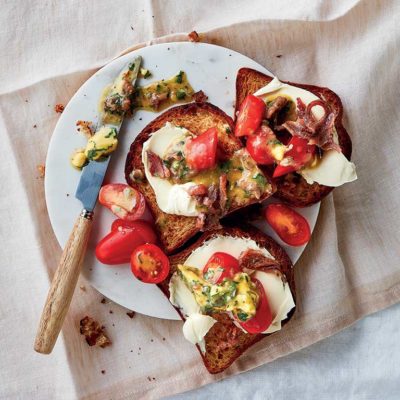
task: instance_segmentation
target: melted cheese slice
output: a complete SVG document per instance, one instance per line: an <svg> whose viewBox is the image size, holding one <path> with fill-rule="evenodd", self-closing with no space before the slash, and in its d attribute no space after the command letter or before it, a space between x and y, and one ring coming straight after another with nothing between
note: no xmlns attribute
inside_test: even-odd
<svg viewBox="0 0 400 400"><path fill-rule="evenodd" d="M212 327L217 321L210 316L198 313L194 313L189 316L186 320L183 326L183 333L185 338L193 344L199 344L201 350L205 353L205 344L204 337Z"/></svg>
<svg viewBox="0 0 400 400"><path fill-rule="evenodd" d="M165 179L152 176L149 171L148 162L147 151L151 151L162 158L166 150L170 144L180 139L184 139L190 132L186 129L175 126L167 122L165 126L153 133L151 137L143 144L142 157L146 178L154 190L158 206L165 213L192 217L201 214L196 208L196 202L188 193L188 189L196 184L192 182L181 184L174 184Z"/></svg>
<svg viewBox="0 0 400 400"><path fill-rule="evenodd" d="M321 160L315 166L302 169L298 173L302 175L310 185L315 182L328 186L335 187L343 185L344 183L351 182L357 179L356 170L354 163L350 162L344 155L333 150L330 150L323 153ZM278 96L283 96L289 98L296 103L296 98L301 98L305 105L315 100L320 100L316 95L304 89L280 82L276 76L269 84L254 93L255 96L262 97L266 102ZM316 118L322 118L324 115L323 107L317 106L311 110ZM334 140L338 143L337 133L335 132Z"/></svg>
<svg viewBox="0 0 400 400"><path fill-rule="evenodd" d="M172 304L181 309L187 318L184 325L183 331L187 340L200 345L204 352L204 337L214 324L209 318L216 321L210 317L202 318L197 315L207 316L200 314L200 308L195 299L192 293L179 276L175 273L171 278L169 285L170 293L170 300ZM261 271L253 272L256 278L260 281L264 288L271 310L273 317L273 321L269 328L263 333L272 333L281 329L281 324L288 314L295 306L293 298L288 283L284 283L279 272L275 270L265 272ZM210 257L216 252L225 252L237 258L244 251L248 249L260 250L265 255L273 259L272 255L265 249L259 247L255 241L250 239L227 236L217 235L192 252L190 256L184 261L184 265L191 266L202 270ZM248 273L253 273L249 269Z"/></svg>
<svg viewBox="0 0 400 400"><path fill-rule="evenodd" d="M324 153L316 167L306 167L299 171L299 172L310 185L315 182L332 187L337 187L342 185L345 183L354 181L357 179L356 170L354 163L348 161L344 155L334 150L329 150Z"/></svg>

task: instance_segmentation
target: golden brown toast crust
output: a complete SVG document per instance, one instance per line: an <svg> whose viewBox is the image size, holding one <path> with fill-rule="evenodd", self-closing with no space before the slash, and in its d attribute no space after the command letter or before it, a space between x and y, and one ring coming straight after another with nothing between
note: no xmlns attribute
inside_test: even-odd
<svg viewBox="0 0 400 400"><path fill-rule="evenodd" d="M309 206L320 201L331 192L334 188L314 183L310 186L300 174L292 173L274 180L277 186L277 190L274 195L290 205L298 207L304 207ZM302 88L311 92L329 104L336 114L335 123L335 127L338 134L339 142L341 148L344 155L350 160L352 149L351 139L342 124L343 110L342 102L336 93L327 88L284 81L282 82ZM267 85L273 78L258 71L248 68L241 68L238 72L236 82L236 102L235 115L245 97L250 94ZM267 173L267 168L263 171Z"/></svg>
<svg viewBox="0 0 400 400"><path fill-rule="evenodd" d="M146 181L138 183L133 181L130 176L131 172L136 169L140 170L144 173L144 169L142 161L142 153L143 143L148 140L150 135L164 126L166 122L170 122L177 126L181 126L189 130L194 134L199 134L212 127L216 127L218 131L219 146L222 153L228 157L232 156L235 151L243 147L241 142L233 135L234 127L233 120L220 109L212 104L206 103L192 103L171 108L152 121L141 131L132 144L128 153L125 168L125 176L128 184L142 192L145 197L151 211L155 220L155 226L159 236L161 243L168 254L172 253L184 244L188 240L200 231L197 225L197 218L173 215L162 212L159 208L156 201L155 194L150 184ZM229 213L239 208L233 205L229 211ZM267 192L259 201L260 201L270 196ZM225 129L229 128L230 133Z"/></svg>
<svg viewBox="0 0 400 400"><path fill-rule="evenodd" d="M203 354L198 347L204 363L208 371L213 374L219 373L227 368L246 350L254 344L269 335L244 333L240 328L238 328L226 314L217 313L212 315L218 322L212 327L205 337L206 352ZM279 265L282 272L286 277L295 301L295 286L293 268L291 261L285 252L274 240L257 229L246 225L243 229L236 227L225 227L222 229L206 232L193 244L189 247L176 255L170 256L171 270L170 277L175 270L178 264L182 264L196 248L200 246L206 241L216 235L227 235L235 237L250 238L254 240L259 246L267 249L276 260ZM169 278L159 285L164 294L169 298L169 288L168 286ZM294 313L294 309L282 324L285 325L290 319ZM184 316L178 310L183 320L185 320Z"/></svg>

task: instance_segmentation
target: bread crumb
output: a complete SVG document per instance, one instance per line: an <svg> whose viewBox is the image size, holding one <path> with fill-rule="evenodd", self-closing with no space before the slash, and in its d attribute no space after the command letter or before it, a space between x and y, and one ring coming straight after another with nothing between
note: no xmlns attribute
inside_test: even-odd
<svg viewBox="0 0 400 400"><path fill-rule="evenodd" d="M104 331L104 327L100 325L97 321L86 315L80 322L80 332L85 338L89 346L98 346L102 348L109 346L112 342L107 336Z"/></svg>
<svg viewBox="0 0 400 400"><path fill-rule="evenodd" d="M40 179L45 177L45 165L41 164L37 165L37 170L39 174Z"/></svg>
<svg viewBox="0 0 400 400"><path fill-rule="evenodd" d="M200 37L198 33L195 31L193 31L188 34L188 38L190 42L198 42L200 41Z"/></svg>
<svg viewBox="0 0 400 400"><path fill-rule="evenodd" d="M37 128L37 125L35 124L34 123L33 128Z"/></svg>
<svg viewBox="0 0 400 400"><path fill-rule="evenodd" d="M132 319L135 315L135 312L133 311L128 312L126 313L129 317L130 318Z"/></svg>
<svg viewBox="0 0 400 400"><path fill-rule="evenodd" d="M106 298L105 300L104 296L100 302L103 304L107 303L106 302Z"/></svg>
<svg viewBox="0 0 400 400"><path fill-rule="evenodd" d="M196 103L203 103L207 101L208 100L208 96L201 90L196 92L195 92L192 97Z"/></svg>
<svg viewBox="0 0 400 400"><path fill-rule="evenodd" d="M101 370L101 373L104 374L105 374L106 371L105 370Z"/></svg>
<svg viewBox="0 0 400 400"><path fill-rule="evenodd" d="M77 128L78 132L82 133L87 139L91 138L92 137L94 133L94 129L93 124L91 121L78 120L76 123Z"/></svg>
<svg viewBox="0 0 400 400"><path fill-rule="evenodd" d="M60 104L56 104L54 108L55 112L58 113L62 113L64 110L64 105Z"/></svg>
<svg viewBox="0 0 400 400"><path fill-rule="evenodd" d="M81 290L84 292L86 292L86 288L83 284L82 286L81 284L80 289Z"/></svg>

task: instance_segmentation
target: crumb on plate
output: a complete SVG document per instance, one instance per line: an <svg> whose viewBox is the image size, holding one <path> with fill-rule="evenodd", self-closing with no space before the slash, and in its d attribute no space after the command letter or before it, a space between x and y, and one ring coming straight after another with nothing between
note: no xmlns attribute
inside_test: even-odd
<svg viewBox="0 0 400 400"><path fill-rule="evenodd" d="M195 92L192 97L196 103L203 103L207 101L208 100L208 96L201 90L196 92Z"/></svg>
<svg viewBox="0 0 400 400"><path fill-rule="evenodd" d="M76 123L76 124L78 132L82 133L88 139L92 137L94 133L94 129L93 125L91 121L87 121L79 120Z"/></svg>

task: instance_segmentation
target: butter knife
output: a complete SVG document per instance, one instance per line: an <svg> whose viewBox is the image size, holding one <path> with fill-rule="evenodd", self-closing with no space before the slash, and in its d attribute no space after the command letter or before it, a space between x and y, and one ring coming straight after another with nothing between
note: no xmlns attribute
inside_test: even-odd
<svg viewBox="0 0 400 400"><path fill-rule="evenodd" d="M83 169L77 189L75 197L81 201L83 208L75 224L64 249L53 279L41 317L34 345L34 350L45 355L51 353L60 332L74 292L82 266L91 230L95 207L100 189L110 160L110 155L103 161L91 161ZM123 68L111 87L111 91L121 85L121 78L127 71L133 87L136 83L142 59L138 56ZM114 119L106 118L107 113L100 113L99 120L100 127L97 131L105 126L115 129L118 134L123 121L124 114L119 118Z"/></svg>

